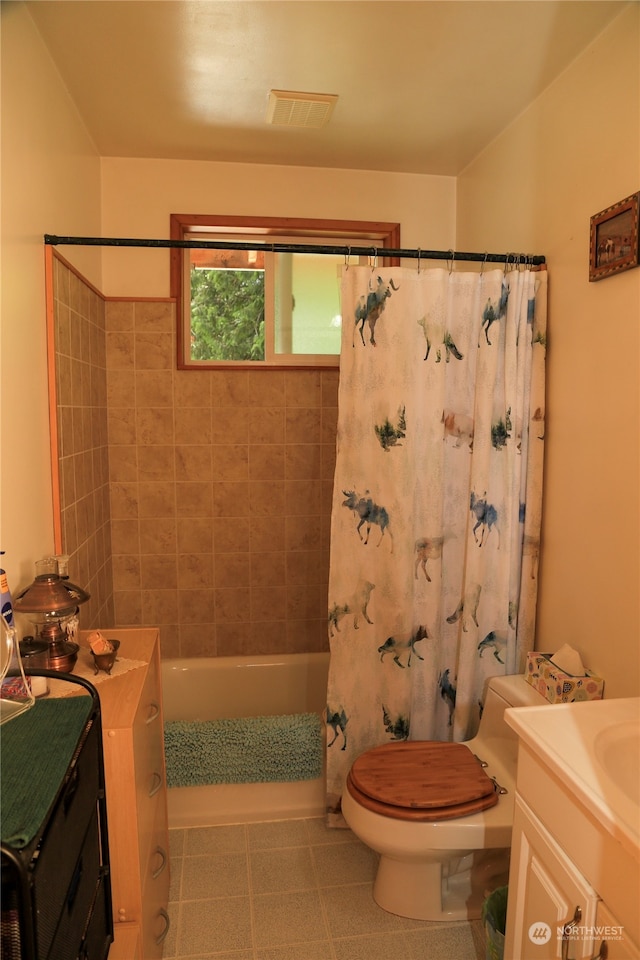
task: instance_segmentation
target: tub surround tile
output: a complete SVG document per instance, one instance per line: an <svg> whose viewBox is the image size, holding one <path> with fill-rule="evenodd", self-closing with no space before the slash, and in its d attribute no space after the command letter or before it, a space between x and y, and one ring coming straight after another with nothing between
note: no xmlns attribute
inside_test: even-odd
<svg viewBox="0 0 640 960"><path fill-rule="evenodd" d="M70 571L76 581L92 587L92 599L82 609L82 626L139 625L151 617L161 630L163 654L201 655L271 653L324 649L326 645L326 605L316 593L296 588L328 582L328 552L323 547L331 509L330 487L335 463L335 436L339 370L175 370L175 305L165 298L106 300L54 255L54 312L59 418L61 513L65 552L72 553ZM207 596L192 606L190 592L215 591ZM111 581L111 546L117 575ZM245 561L221 562L243 554ZM305 554L292 561L291 552Z"/></svg>

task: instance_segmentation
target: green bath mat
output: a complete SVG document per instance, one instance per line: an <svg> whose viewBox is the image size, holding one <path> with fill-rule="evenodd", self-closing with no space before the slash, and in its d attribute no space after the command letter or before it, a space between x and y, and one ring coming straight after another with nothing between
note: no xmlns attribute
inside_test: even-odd
<svg viewBox="0 0 640 960"><path fill-rule="evenodd" d="M226 719L210 721L166 721L164 729L164 739L168 787L174 787L229 783L282 782L314 779L322 775L323 754L320 716L315 713L291 715Z"/></svg>

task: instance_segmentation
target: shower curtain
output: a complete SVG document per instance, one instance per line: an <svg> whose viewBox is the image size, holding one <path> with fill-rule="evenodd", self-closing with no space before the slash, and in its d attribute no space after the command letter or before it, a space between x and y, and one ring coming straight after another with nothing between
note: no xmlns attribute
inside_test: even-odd
<svg viewBox="0 0 640 960"><path fill-rule="evenodd" d="M487 677L522 671L525 652L533 648L542 488L546 309L546 272L519 268L476 272L442 269L344 267L342 279L342 332L336 465L332 508L328 630L331 649L327 704L327 822L341 827L341 796L349 767L360 753L383 742L422 739L465 740L476 731Z"/></svg>

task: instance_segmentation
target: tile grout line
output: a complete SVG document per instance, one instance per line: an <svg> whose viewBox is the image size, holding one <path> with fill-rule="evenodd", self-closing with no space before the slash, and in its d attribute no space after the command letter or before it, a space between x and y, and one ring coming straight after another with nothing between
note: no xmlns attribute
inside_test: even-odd
<svg viewBox="0 0 640 960"><path fill-rule="evenodd" d="M319 873L318 872L316 858L314 855L314 845L311 841L309 819L305 819L305 827L308 843L309 852L318 898L327 935L328 942L332 960L337 960L329 918L321 890Z"/></svg>

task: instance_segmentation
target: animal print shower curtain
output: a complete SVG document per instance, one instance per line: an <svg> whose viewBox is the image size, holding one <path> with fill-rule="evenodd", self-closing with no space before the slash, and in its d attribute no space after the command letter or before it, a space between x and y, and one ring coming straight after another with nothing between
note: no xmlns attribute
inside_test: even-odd
<svg viewBox="0 0 640 960"><path fill-rule="evenodd" d="M526 651L533 649L542 489L546 308L546 272L519 268L478 272L438 269L391 268L382 271L346 266L342 275L342 336L336 464L332 512L328 626L331 652L327 704L327 822L342 826L341 795L350 765L362 751L386 742L418 739L465 740L476 732L487 677L521 672Z"/></svg>

